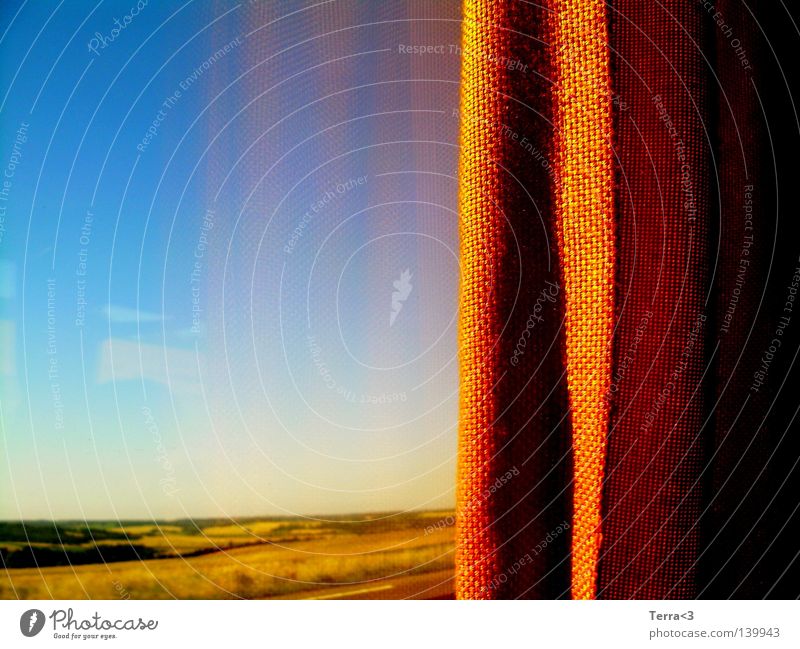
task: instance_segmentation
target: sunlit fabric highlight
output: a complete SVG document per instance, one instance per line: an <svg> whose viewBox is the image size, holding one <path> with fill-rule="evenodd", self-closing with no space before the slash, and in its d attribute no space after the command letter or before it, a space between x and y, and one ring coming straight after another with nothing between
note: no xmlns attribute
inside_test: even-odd
<svg viewBox="0 0 800 649"><path fill-rule="evenodd" d="M798 199L793 168L800 139L794 130L771 126L798 123L796 106L786 84L797 74L779 65L796 33L784 10L721 0L717 3L552 0L542 3L464 0L459 207L462 264L459 348L461 390L457 521L457 598L592 598L797 597L800 569L792 525L800 514L796 400L786 392L789 374L796 378L800 330L793 302L800 287L800 262L793 230Z"/></svg>
<svg viewBox="0 0 800 649"><path fill-rule="evenodd" d="M553 15L555 43L555 108L556 218L566 305L566 362L572 432L574 473L571 588L573 599L585 599L594 597L601 535L601 495L609 411L606 395L610 384L611 336L613 323L614 257L613 179L611 140L610 77L605 7L604 1L571 0L555 2Z"/></svg>

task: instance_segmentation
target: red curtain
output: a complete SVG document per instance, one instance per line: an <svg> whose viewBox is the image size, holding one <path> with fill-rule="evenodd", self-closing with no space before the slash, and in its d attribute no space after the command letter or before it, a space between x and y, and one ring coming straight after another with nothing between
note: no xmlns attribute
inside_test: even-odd
<svg viewBox="0 0 800 649"><path fill-rule="evenodd" d="M458 496L457 595L463 598L591 598L796 597L798 487L795 370L800 314L794 313L794 298L800 279L800 248L791 234L797 206L790 169L799 138L789 70L792 21L784 8L752 7L738 0L664 2L551 0L542 3L466 0L464 8L459 212L462 266L460 349L461 388Z"/></svg>

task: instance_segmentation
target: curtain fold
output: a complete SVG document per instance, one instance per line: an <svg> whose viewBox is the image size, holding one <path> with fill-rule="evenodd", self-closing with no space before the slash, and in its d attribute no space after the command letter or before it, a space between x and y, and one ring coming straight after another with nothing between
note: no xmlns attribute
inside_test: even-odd
<svg viewBox="0 0 800 649"><path fill-rule="evenodd" d="M603 521L604 538L599 595L614 598L629 596L651 598L691 596L695 569L679 558L697 554L699 528L697 522L701 499L701 462L707 426L703 377L707 370L705 343L709 311L709 244L711 212L712 133L708 132L711 77L705 59L706 26L698 3L672 3L670 7L620 0L612 6L611 46L615 53L615 90L627 110L616 112L616 148L618 164L617 217L619 222L618 309L613 373L617 378L611 420Z"/></svg>
<svg viewBox="0 0 800 649"><path fill-rule="evenodd" d="M798 501L796 405L782 378L793 376L799 338L791 298L800 249L787 235L786 219L796 219L797 197L786 175L798 141L797 116L775 41L790 34L792 24L781 11L734 0L652 3L551 0L541 3L464 1L459 198L462 270L459 342L461 383L457 550L457 596L463 598L660 598L797 596L797 543L793 539Z"/></svg>
<svg viewBox="0 0 800 649"><path fill-rule="evenodd" d="M563 312L552 187L556 182L552 148L552 43L544 33L523 28L548 23L548 9L531 3L485 1L465 2L463 15L459 209L462 274L459 339L461 390L456 563L458 596L471 598L558 597L569 592L568 534L552 532L569 521L570 480L565 371L561 361Z"/></svg>

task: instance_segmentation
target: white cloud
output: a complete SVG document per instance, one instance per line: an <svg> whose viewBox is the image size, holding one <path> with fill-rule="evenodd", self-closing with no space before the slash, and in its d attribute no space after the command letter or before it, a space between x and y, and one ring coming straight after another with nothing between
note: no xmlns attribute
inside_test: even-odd
<svg viewBox="0 0 800 649"><path fill-rule="evenodd" d="M102 308L103 315L112 323L148 323L161 322L166 319L162 314L151 312L115 305L108 305Z"/></svg>
<svg viewBox="0 0 800 649"><path fill-rule="evenodd" d="M196 353L195 350L141 343L125 339L111 338L101 342L100 359L97 379L100 384L114 381L147 380L163 384L174 391L185 392L200 392L198 366L202 369L205 365L204 355Z"/></svg>

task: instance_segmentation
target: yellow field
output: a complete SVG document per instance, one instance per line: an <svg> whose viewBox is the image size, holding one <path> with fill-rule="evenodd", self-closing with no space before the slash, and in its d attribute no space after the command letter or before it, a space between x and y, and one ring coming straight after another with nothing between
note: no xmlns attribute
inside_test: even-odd
<svg viewBox="0 0 800 649"><path fill-rule="evenodd" d="M436 516L413 516L405 524L383 525L378 521L365 527L341 524L332 526L312 521L259 521L240 524L207 526L195 533L188 533L185 527L165 525L126 526L125 531L136 538L135 543L179 555L200 550L208 552L200 555L148 560L40 568L16 568L0 572L0 598L161 599L253 598L285 595L336 584L361 584L392 577L453 568L453 531L451 527L433 530L424 528Z"/></svg>

